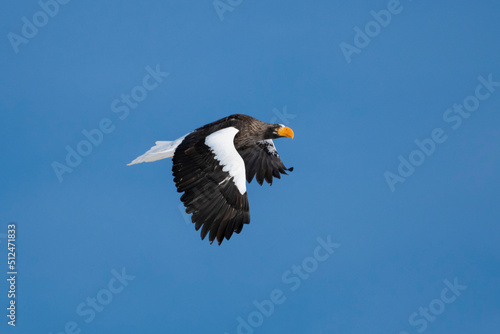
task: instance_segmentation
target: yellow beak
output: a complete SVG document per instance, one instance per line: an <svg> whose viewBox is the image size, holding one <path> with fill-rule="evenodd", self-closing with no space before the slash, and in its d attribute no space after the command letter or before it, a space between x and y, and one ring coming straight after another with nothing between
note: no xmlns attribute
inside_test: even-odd
<svg viewBox="0 0 500 334"><path fill-rule="evenodd" d="M283 137L289 137L293 139L294 137L294 133L292 129L288 127L285 126L278 131L278 135L282 136Z"/></svg>

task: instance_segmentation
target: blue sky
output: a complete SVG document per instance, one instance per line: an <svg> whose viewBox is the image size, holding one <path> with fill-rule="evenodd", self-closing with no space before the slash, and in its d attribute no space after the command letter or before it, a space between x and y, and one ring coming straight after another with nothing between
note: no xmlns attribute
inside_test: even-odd
<svg viewBox="0 0 500 334"><path fill-rule="evenodd" d="M270 2L223 0L190 2L170 1L57 2L41 0L46 13L37 1L3 4L1 19L0 108L2 112L0 231L1 277L7 277L7 224L17 222L16 329L6 323L9 285L5 279L0 283L1 333L330 333L496 333L500 324L499 192L500 142L500 43L499 4L492 1L362 1ZM267 122L285 123L295 130L295 140L280 139L275 142L285 164L296 170L271 186L248 185L252 222L220 247L203 241L179 209L179 196L172 181L170 160L127 167L127 163L150 148L156 140L173 140L198 127L233 113L246 113ZM85 155L65 160L72 149Z"/></svg>

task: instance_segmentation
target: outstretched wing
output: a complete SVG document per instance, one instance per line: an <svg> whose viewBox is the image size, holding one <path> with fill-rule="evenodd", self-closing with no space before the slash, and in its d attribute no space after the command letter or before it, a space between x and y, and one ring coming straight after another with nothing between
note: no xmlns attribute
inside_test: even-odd
<svg viewBox="0 0 500 334"><path fill-rule="evenodd" d="M287 174L287 171L293 171L293 167L287 169L281 160L281 159L272 140L258 141L256 145L243 148L238 151L245 162L246 172L246 180L250 183L255 175L258 184L262 185L264 180L272 185L273 180L273 176L277 178L281 178L281 174Z"/></svg>
<svg viewBox="0 0 500 334"><path fill-rule="evenodd" d="M176 149L173 159L173 171L174 179L178 192L183 192L181 199L185 206L188 214L192 214L191 218L197 231L202 227L201 236L203 240L209 232L209 239L212 243L216 239L220 246L224 238L229 240L233 232L240 233L244 224L248 224L250 219L248 199L246 191L245 172L245 164L234 145L234 138L238 130L232 126L215 132L205 137L196 132L191 133Z"/></svg>

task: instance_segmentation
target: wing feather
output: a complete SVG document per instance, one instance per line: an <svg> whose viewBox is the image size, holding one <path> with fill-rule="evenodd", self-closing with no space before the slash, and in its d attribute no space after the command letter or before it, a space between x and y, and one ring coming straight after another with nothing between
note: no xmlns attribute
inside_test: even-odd
<svg viewBox="0 0 500 334"><path fill-rule="evenodd" d="M258 141L256 145L240 148L238 151L245 162L246 174L246 178L249 183L255 178L257 182L261 185L263 184L264 180L268 183L272 185L273 177L280 179L282 174L287 174L287 171L293 171L293 168L286 168L281 159L272 140Z"/></svg>
<svg viewBox="0 0 500 334"><path fill-rule="evenodd" d="M201 238L204 239L208 235L209 242L216 240L220 245L225 238L229 240L234 232L240 233L244 224L248 224L250 220L249 208L245 182L245 167L244 162L234 146L234 137L237 131L227 130L232 128L227 128L214 132L214 137L196 131L188 135L175 151L172 168L175 182L178 192L183 193L181 200L185 205L187 214L192 214L191 219L197 231L201 228Z"/></svg>

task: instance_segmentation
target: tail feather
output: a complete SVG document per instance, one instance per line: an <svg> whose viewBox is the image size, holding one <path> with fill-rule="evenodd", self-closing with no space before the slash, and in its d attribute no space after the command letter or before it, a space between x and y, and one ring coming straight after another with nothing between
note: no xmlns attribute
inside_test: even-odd
<svg viewBox="0 0 500 334"><path fill-rule="evenodd" d="M167 158L172 158L178 145L184 140L185 136L184 136L174 141L156 141L154 146L149 150L147 152L133 160L131 163L127 164L128 166L144 162L151 162Z"/></svg>

